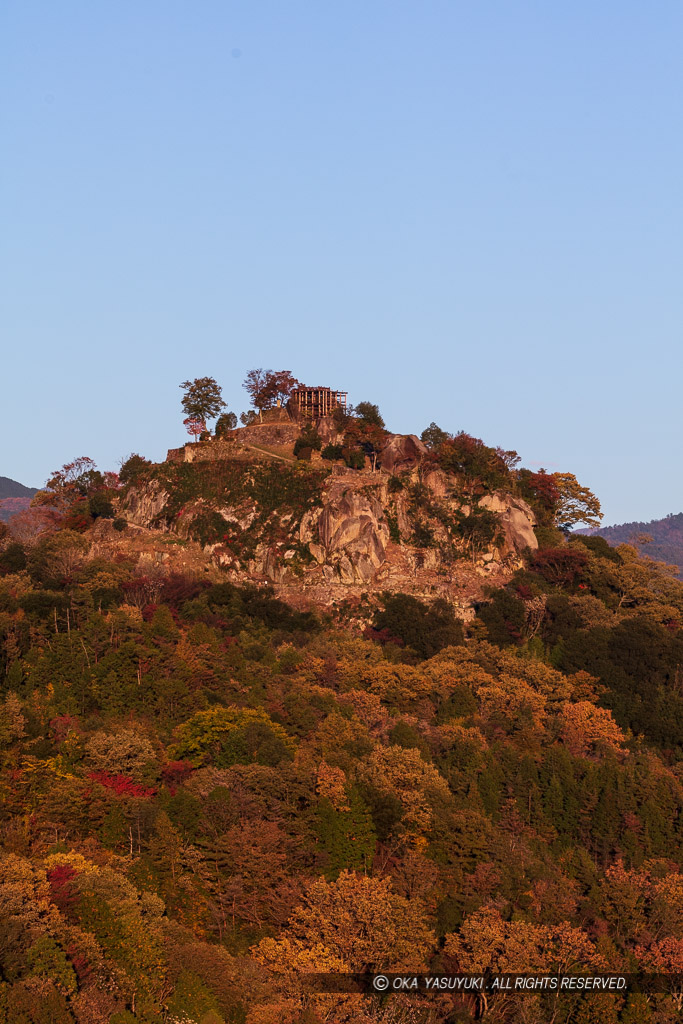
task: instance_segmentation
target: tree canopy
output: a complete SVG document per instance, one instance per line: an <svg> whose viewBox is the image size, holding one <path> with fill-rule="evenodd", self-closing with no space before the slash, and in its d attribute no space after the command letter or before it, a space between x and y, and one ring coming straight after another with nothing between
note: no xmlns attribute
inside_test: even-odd
<svg viewBox="0 0 683 1024"><path fill-rule="evenodd" d="M299 383L288 370L275 371L258 368L249 371L243 384L255 409L262 411L276 405L278 400L283 404L287 401L291 393Z"/></svg>
<svg viewBox="0 0 683 1024"><path fill-rule="evenodd" d="M180 386L185 392L181 402L182 408L188 418L205 422L218 416L225 407L225 403L222 398L220 386L213 377L200 377L192 381L186 380Z"/></svg>

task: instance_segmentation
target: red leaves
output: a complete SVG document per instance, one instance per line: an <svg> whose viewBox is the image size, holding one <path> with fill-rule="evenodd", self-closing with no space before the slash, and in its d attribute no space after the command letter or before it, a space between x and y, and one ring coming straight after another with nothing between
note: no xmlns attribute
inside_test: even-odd
<svg viewBox="0 0 683 1024"><path fill-rule="evenodd" d="M293 376L290 371L283 370L279 371L265 370L260 368L252 370L248 373L243 386L249 395L255 408L260 410L269 408L275 405L278 399L284 404L294 389L299 383Z"/></svg>
<svg viewBox="0 0 683 1024"><path fill-rule="evenodd" d="M189 416L183 420L183 424L186 428L188 433L196 440L200 435L206 431L206 424L204 420L195 416Z"/></svg>
<svg viewBox="0 0 683 1024"><path fill-rule="evenodd" d="M67 714L63 714L55 717L49 721L50 728L53 732L54 740L56 744L62 743L70 731L77 731L80 727L79 718Z"/></svg>
<svg viewBox="0 0 683 1024"><path fill-rule="evenodd" d="M125 595L126 601L142 610L146 606L156 603L160 595L163 581L158 577L140 576L122 583L121 588Z"/></svg>
<svg viewBox="0 0 683 1024"><path fill-rule="evenodd" d="M520 460L516 452L486 446L482 440L462 431L442 442L438 450L438 461L444 470L461 475L470 480L479 481L490 488L501 486L509 479L511 468Z"/></svg>
<svg viewBox="0 0 683 1024"><path fill-rule="evenodd" d="M93 968L85 954L79 950L77 946L72 944L68 946L66 951L78 978L79 984L82 985L92 973Z"/></svg>
<svg viewBox="0 0 683 1024"><path fill-rule="evenodd" d="M113 774L102 771L89 771L88 777L106 788L112 790L119 796L127 796L149 798L155 795L156 791L155 787L148 788L135 783L129 778L122 774Z"/></svg>
<svg viewBox="0 0 683 1024"><path fill-rule="evenodd" d="M537 572L549 583L560 586L570 586L574 584L588 562L587 554L583 552L570 547L559 547L557 548L544 548L537 551L534 555L532 561L532 569Z"/></svg>
<svg viewBox="0 0 683 1024"><path fill-rule="evenodd" d="M526 471L523 480L524 488L529 490L539 503L548 511L553 513L560 499L560 492L558 488L553 474L546 473L544 469L534 473Z"/></svg>
<svg viewBox="0 0 683 1024"><path fill-rule="evenodd" d="M162 767L161 772L162 779L170 791L173 796L177 787L182 784L187 779L194 769L188 761L182 760L177 761L171 761Z"/></svg>
<svg viewBox="0 0 683 1024"><path fill-rule="evenodd" d="M75 903L79 896L72 882L78 873L71 864L56 865L56 866L47 871L47 879L50 886L52 902L57 906L62 913L67 913Z"/></svg>

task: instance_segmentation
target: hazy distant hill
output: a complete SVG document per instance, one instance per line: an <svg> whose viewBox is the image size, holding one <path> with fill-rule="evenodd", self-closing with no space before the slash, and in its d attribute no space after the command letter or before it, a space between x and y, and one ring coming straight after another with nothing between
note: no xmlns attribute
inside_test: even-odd
<svg viewBox="0 0 683 1024"><path fill-rule="evenodd" d="M36 490L4 476L0 476L0 521L8 521L12 515L27 508L31 499L35 495Z"/></svg>
<svg viewBox="0 0 683 1024"><path fill-rule="evenodd" d="M0 499L11 498L32 498L35 494L37 489L24 486L20 483L4 476L0 476Z"/></svg>
<svg viewBox="0 0 683 1024"><path fill-rule="evenodd" d="M647 522L634 522L591 530L582 530L577 532L603 536L612 547L622 543L633 543L645 556L679 566L679 578L683 578L683 513L669 515L664 519ZM646 536L652 539L649 541L645 540Z"/></svg>

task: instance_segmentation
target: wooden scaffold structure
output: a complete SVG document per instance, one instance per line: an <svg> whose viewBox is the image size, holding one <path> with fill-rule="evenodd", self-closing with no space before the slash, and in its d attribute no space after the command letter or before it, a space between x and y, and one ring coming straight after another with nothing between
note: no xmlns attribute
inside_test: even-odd
<svg viewBox="0 0 683 1024"><path fill-rule="evenodd" d="M346 410L348 392L336 391L328 387L308 387L301 385L291 392L290 399L304 417L312 419L318 419L332 414L335 408Z"/></svg>

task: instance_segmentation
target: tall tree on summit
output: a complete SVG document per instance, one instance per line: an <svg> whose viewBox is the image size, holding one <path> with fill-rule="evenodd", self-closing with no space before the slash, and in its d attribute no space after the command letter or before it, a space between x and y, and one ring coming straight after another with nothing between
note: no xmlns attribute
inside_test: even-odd
<svg viewBox="0 0 683 1024"><path fill-rule="evenodd" d="M289 397L292 391L299 383L288 370L275 371L260 368L249 371L243 385L249 395L255 409L260 412L275 405L278 399L284 404Z"/></svg>
<svg viewBox="0 0 683 1024"><path fill-rule="evenodd" d="M181 402L183 410L190 419L205 421L217 417L226 406L222 398L220 387L214 378L208 377L203 377L184 382L179 386L186 391Z"/></svg>

